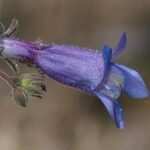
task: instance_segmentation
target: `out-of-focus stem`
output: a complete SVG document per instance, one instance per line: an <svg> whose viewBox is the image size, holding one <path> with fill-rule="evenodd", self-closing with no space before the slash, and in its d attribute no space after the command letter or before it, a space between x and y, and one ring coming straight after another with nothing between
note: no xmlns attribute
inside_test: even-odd
<svg viewBox="0 0 150 150"><path fill-rule="evenodd" d="M12 79L11 81L12 77L11 76L7 74L3 71L0 69L0 76L9 86L13 88L14 86L12 83Z"/></svg>
<svg viewBox="0 0 150 150"><path fill-rule="evenodd" d="M9 27L2 35L4 37L9 37L14 33L15 33L18 27L18 20L17 19L13 19Z"/></svg>

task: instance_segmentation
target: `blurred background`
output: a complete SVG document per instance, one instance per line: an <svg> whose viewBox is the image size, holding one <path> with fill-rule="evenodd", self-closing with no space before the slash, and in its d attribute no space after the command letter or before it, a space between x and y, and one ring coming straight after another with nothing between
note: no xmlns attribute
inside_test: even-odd
<svg viewBox="0 0 150 150"><path fill-rule="evenodd" d="M139 100L134 100L123 94L120 98L120 103L124 110L126 124L123 131L118 130L112 122L101 103L98 103L97 98L65 86L48 78L47 81L48 91L42 100L32 99L26 108L21 108L12 101L10 95L10 90L4 82L0 80L0 149L5 150L92 150L142 150L140 149L149 150L150 148L150 98ZM103 44L110 44L114 49L123 30L127 32L128 40L128 44L126 49L123 54L113 60L113 61L130 66L140 72L144 79L149 89L150 89L150 5L150 0L99 0L27 0L0 0L0 20L7 28L14 17L19 20L20 26L16 37L27 40L34 41L40 38L46 43L54 43L75 45L97 49ZM21 72L35 72L35 70L20 63ZM5 64L1 61L0 68L9 71Z"/></svg>

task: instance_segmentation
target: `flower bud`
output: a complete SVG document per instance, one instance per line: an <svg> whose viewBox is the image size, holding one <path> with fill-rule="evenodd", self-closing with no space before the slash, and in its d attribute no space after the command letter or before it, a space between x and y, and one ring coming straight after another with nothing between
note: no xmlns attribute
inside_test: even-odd
<svg viewBox="0 0 150 150"><path fill-rule="evenodd" d="M43 93L46 91L46 88L44 80L45 77L40 75L34 74L25 74L20 77L19 86L28 92L29 95L32 96L40 98L42 98Z"/></svg>
<svg viewBox="0 0 150 150"><path fill-rule="evenodd" d="M9 83L13 89L12 94L13 99L21 106L25 107L27 102L28 102L28 96L34 96L32 97L42 98L43 93L46 92L46 88L44 78L45 78L44 76L31 73L27 74L23 74L23 75L19 77L14 77L10 79L12 80L9 80Z"/></svg>
<svg viewBox="0 0 150 150"><path fill-rule="evenodd" d="M14 88L12 92L12 96L15 102L20 105L20 106L25 107L27 102L28 102L28 96L27 92L23 89L19 87L15 87L17 88Z"/></svg>

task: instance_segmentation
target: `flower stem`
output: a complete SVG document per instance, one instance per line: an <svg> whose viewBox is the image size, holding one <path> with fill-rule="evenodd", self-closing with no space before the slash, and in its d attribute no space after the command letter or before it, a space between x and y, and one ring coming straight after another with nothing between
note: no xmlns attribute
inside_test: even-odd
<svg viewBox="0 0 150 150"><path fill-rule="evenodd" d="M11 76L7 74L3 71L0 69L0 76L10 87L14 88L14 84L12 82L12 77Z"/></svg>
<svg viewBox="0 0 150 150"><path fill-rule="evenodd" d="M2 37L9 37L14 33L15 33L18 27L18 20L17 19L13 19L9 27L2 35Z"/></svg>

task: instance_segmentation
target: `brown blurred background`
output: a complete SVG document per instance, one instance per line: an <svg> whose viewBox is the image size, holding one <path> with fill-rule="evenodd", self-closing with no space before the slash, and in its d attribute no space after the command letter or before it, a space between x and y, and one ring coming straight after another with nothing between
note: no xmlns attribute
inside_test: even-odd
<svg viewBox="0 0 150 150"><path fill-rule="evenodd" d="M97 98L78 91L72 88L69 88L50 79L47 79L48 92L41 101L32 99L27 108L21 108L15 104L11 100L9 88L3 81L0 81L0 91L1 95L0 102L0 150L150 150L150 97L143 100L134 100L124 95L120 96L120 103L124 109L126 125L123 131L118 130L114 125L104 109L103 105L97 102ZM103 44L108 43L114 48L122 32L126 30L128 37L128 43L125 53L112 61L127 65L138 70L143 77L149 89L150 89L150 8L150 0L74 0L0 0L0 21L7 26L15 16L20 22L20 27L18 31L17 37L28 40L35 41L40 37L45 43L62 43L86 47L97 48ZM21 72L35 72L35 70L20 64ZM6 66L0 61L2 69L7 70Z"/></svg>

